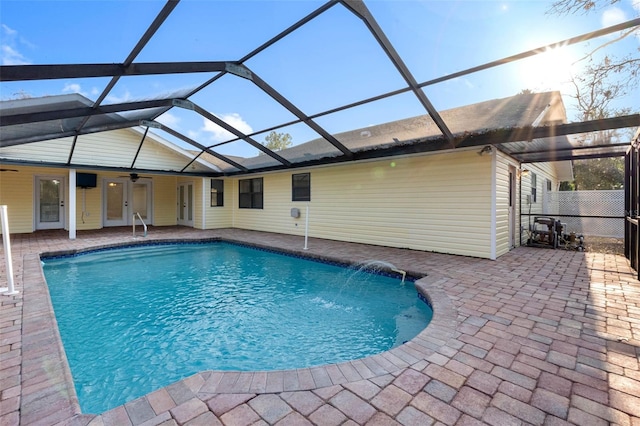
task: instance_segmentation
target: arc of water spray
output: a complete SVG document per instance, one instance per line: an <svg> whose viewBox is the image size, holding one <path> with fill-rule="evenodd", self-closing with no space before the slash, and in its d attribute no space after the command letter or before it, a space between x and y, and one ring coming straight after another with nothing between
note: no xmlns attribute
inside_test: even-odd
<svg viewBox="0 0 640 426"><path fill-rule="evenodd" d="M390 271L395 272L401 274L402 277L401 284L405 284L406 275L406 271L398 269L396 266L388 262L376 260L372 260L364 262L362 268L370 267L371 266L376 265L380 265L389 269Z"/></svg>

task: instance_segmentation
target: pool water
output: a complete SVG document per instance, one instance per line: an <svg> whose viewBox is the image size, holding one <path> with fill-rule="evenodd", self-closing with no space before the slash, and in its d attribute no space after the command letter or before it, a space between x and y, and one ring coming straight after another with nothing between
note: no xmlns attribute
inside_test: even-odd
<svg viewBox="0 0 640 426"><path fill-rule="evenodd" d="M428 325L433 312L418 296L413 283L386 276L223 242L143 246L97 252L56 259L44 259L44 270L61 336L74 380L82 411L86 413L100 413L198 372L209 370L259 371L308 367L357 359L388 350L414 337Z"/></svg>

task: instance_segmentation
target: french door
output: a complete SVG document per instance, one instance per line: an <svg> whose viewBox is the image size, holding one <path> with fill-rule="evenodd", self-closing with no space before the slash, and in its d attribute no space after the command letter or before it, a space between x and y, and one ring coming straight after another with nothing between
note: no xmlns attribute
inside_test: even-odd
<svg viewBox="0 0 640 426"><path fill-rule="evenodd" d="M63 229L65 224L64 191L64 177L60 176L37 176L35 184L35 227L37 230L52 229Z"/></svg>
<svg viewBox="0 0 640 426"><path fill-rule="evenodd" d="M177 188L177 224L184 226L193 226L194 222L193 213L194 215L194 190L193 183L180 183Z"/></svg>
<svg viewBox="0 0 640 426"><path fill-rule="evenodd" d="M132 182L127 178L108 178L104 180L103 207L103 223L105 227L112 226L125 226L133 224L133 214L139 213L143 220L148 224L152 221L151 214L152 209L151 186L151 180L140 180L136 182ZM137 214L136 221L138 221Z"/></svg>

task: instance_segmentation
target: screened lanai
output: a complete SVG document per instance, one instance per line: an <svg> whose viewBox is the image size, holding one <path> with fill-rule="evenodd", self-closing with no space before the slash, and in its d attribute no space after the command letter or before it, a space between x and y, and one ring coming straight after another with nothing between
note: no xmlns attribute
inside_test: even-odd
<svg viewBox="0 0 640 426"><path fill-rule="evenodd" d="M242 12L259 13L267 7L250 3L233 7L225 2L204 10L199 2L149 2L142 17L126 22L132 29L118 33L145 30L125 56L101 55L100 50L81 47L78 40L67 39L63 49L78 51L69 59L52 57L50 63L3 64L0 76L3 87L2 122L2 148L64 137L79 139L84 135L107 130L142 126L200 154L206 153L220 160L220 168L212 174L229 175L398 154L404 151L428 151L491 144L526 162L623 155L630 140L587 145L579 135L598 130L632 128L640 123L638 114L592 121L536 126L535 120L507 121L497 116L504 111L477 112L482 119L469 124L443 117L442 111L461 106L441 99L444 86L473 76L493 80L535 65L532 61L551 52L601 41L640 25L638 18L607 27L577 34L529 49L500 49L495 45L487 45L486 53L473 55L463 46L446 54L458 56L459 69L428 66L417 59L449 47L447 42L455 28L441 27L441 41L427 43L431 30L408 26L403 32L387 15L390 10L396 21L412 12L410 5L370 4L359 1L332 1L313 7L310 1L284 12L271 4L263 29L243 30L241 37L222 24L219 28L207 28L199 19L187 26L184 18L220 11L230 15L223 19L233 22ZM372 142L350 144L338 136L346 131L362 128L360 139L370 138L365 127L420 116L428 117L421 131L404 134L396 128ZM39 84L59 80L69 89L91 86L92 96L53 98L39 100ZM262 142L271 131L292 135L293 146L313 141L305 152L275 152ZM195 39L201 47L187 58L180 48ZM212 144L208 133L197 134L202 122L220 136ZM90 37L109 40L108 33L115 31L97 27ZM70 146L66 166L83 166L74 161L75 140ZM372 74L376 85L358 83L361 76ZM318 90L329 90L332 96L314 96ZM412 51L407 51L410 37L416 38ZM331 53L330 45L348 45ZM494 52L511 51L509 55L496 57ZM196 119L196 127L186 128L185 124ZM260 104L260 109L248 109L247 104ZM436 14L426 6L422 14ZM123 15L132 12L120 4ZM536 34L543 30L536 28L530 32ZM462 60L466 55L478 58Z"/></svg>
<svg viewBox="0 0 640 426"><path fill-rule="evenodd" d="M36 2L26 16L16 2L3 9L3 43L14 55L6 56L0 69L1 111L0 159L4 169L22 165L212 177L235 176L416 153L492 146L523 163L623 156L629 150L640 119L637 109L637 90L618 99L621 115L583 120L572 104L576 67L588 67L588 56L637 55L638 14L628 13L615 21L587 19L568 15L550 15L543 4L488 3L392 2L339 1L317 2L196 2L175 0L164 2L102 2L90 12L83 2ZM124 128L139 128L140 144L123 155L101 156L81 154L88 135ZM185 154L182 164L169 167L138 160L150 131L178 147ZM534 94L554 90L561 91L567 119L543 120L548 109L545 98ZM53 44L29 42L21 24L33 21ZM34 156L34 150L58 140L65 154ZM83 19L58 22L48 19L54 6L58 15L77 13ZM287 137L287 144L271 149L266 142L270 136ZM510 98L518 94L526 97L517 102ZM609 130L606 138L592 136Z"/></svg>

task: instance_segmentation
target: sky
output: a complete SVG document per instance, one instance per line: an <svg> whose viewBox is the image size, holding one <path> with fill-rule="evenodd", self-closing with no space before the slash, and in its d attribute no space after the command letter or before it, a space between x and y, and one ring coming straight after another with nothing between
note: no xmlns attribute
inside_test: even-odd
<svg viewBox="0 0 640 426"><path fill-rule="evenodd" d="M552 2L545 0L501 1L368 0L364 2L416 80L422 82L639 17L640 0L621 0L588 14L560 16L547 13ZM244 63L308 116L405 87L405 82L361 20L339 4ZM3 65L35 64L122 63L166 2L154 0L0 0L0 60ZM236 61L325 3L311 0L250 1L182 0L134 62ZM426 87L424 92L438 111L516 94L525 88L534 91L561 90L570 121L576 118L568 79L589 62L581 59L589 52L614 40L615 34ZM248 80L227 74L190 99L247 135L296 118ZM319 118L315 121L332 134L427 113L414 95L406 93ZM107 104L164 97L197 87L215 74L185 74L181 75L122 77L105 100ZM229 133L193 112L173 108L157 120L197 141L226 155L255 156L258 150L241 141L223 144L232 138ZM78 93L94 101L110 80L106 78L0 83L1 100ZM639 56L640 31L633 35L596 51L596 55ZM319 137L313 130L301 123L277 130L291 134L295 145ZM639 109L640 89L619 101L619 105ZM268 132L253 136L261 143ZM176 142L171 136L160 131L161 136Z"/></svg>

